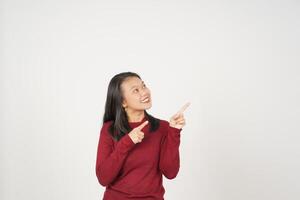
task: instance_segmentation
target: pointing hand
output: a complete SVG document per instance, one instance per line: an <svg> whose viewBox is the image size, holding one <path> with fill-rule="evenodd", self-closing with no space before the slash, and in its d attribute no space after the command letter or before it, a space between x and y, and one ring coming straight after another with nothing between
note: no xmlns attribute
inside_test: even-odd
<svg viewBox="0 0 300 200"><path fill-rule="evenodd" d="M170 118L169 125L172 127L179 129L183 128L183 127L185 124L185 119L183 113L187 108L190 104L191 103L186 103L177 113Z"/></svg>
<svg viewBox="0 0 300 200"><path fill-rule="evenodd" d="M148 121L143 122L142 124L135 128L128 134L131 139L135 144L139 143L143 140L144 136L144 134L141 130L148 124Z"/></svg>

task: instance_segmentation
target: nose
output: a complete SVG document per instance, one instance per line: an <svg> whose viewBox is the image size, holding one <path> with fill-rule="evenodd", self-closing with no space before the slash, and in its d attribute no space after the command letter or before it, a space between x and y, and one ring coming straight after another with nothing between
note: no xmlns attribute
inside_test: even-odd
<svg viewBox="0 0 300 200"><path fill-rule="evenodd" d="M141 97L145 96L147 93L147 89L143 88L140 90L140 93Z"/></svg>

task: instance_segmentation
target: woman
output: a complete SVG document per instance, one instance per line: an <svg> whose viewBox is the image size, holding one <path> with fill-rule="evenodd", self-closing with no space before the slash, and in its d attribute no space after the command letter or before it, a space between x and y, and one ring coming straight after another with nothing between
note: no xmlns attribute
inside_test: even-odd
<svg viewBox="0 0 300 200"><path fill-rule="evenodd" d="M185 123L183 112L190 104L187 104L171 118L169 122L155 118L146 112L152 105L150 91L138 74L130 72L126 72L115 75L111 80L108 89L102 128L101 128L98 146L96 166L96 173L99 183L107 188L106 189L102 200L163 200L164 196L165 190L162 184L163 180L162 175L169 179L175 178L179 170L180 160L179 155L180 133Z"/></svg>

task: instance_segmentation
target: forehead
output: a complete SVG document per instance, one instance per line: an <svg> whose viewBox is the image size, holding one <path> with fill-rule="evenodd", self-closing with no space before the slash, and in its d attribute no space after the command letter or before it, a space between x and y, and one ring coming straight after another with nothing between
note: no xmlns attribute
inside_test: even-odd
<svg viewBox="0 0 300 200"><path fill-rule="evenodd" d="M143 83L143 81L137 77L129 77L122 83L122 87L125 89L131 89L132 87L139 86Z"/></svg>

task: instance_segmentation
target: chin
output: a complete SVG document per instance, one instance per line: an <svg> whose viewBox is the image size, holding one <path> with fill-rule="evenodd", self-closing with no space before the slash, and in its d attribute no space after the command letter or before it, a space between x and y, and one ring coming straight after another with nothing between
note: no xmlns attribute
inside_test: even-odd
<svg viewBox="0 0 300 200"><path fill-rule="evenodd" d="M151 105L148 106L144 109L147 110L151 108L153 106Z"/></svg>
<svg viewBox="0 0 300 200"><path fill-rule="evenodd" d="M148 103L142 106L144 107L141 109L146 110L147 110L151 108L152 107L152 103L150 103L152 102Z"/></svg>

